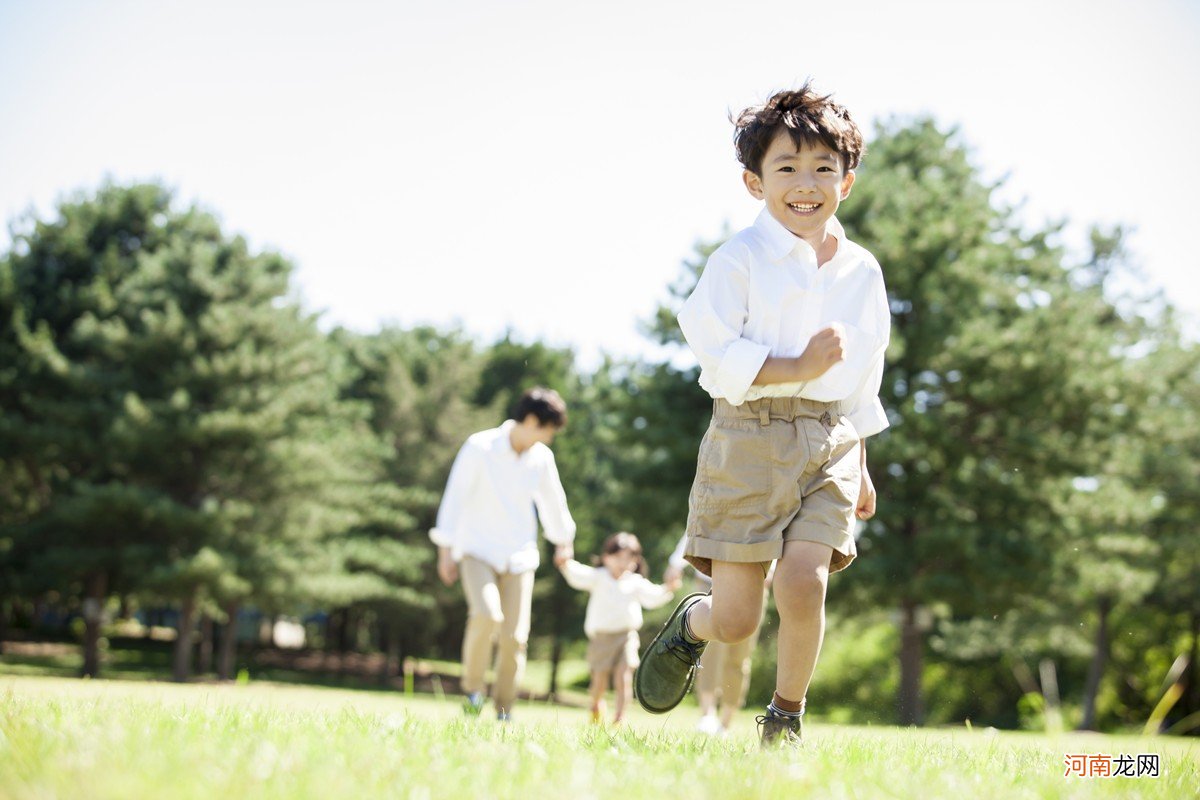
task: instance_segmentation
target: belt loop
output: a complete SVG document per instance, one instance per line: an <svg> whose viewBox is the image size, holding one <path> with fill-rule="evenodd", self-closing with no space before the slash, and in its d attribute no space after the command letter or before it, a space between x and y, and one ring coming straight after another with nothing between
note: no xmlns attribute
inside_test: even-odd
<svg viewBox="0 0 1200 800"><path fill-rule="evenodd" d="M759 416L760 426L765 427L769 426L770 418L770 410L771 402L770 398L764 398L760 401Z"/></svg>

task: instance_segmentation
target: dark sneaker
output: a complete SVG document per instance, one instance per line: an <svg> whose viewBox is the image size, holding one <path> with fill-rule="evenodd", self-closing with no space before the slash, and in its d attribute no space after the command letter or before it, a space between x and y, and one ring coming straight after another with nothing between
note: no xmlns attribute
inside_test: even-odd
<svg viewBox="0 0 1200 800"><path fill-rule="evenodd" d="M694 593L684 598L642 656L640 665L635 675L635 692L640 705L650 713L665 713L676 707L689 691L702 654L707 642L691 643L684 638L682 625L686 611L708 593Z"/></svg>
<svg viewBox="0 0 1200 800"><path fill-rule="evenodd" d="M795 746L800 744L802 739L802 716L789 716L777 713L768 707L766 715L758 716L756 720L760 727L761 743L764 748L785 745Z"/></svg>
<svg viewBox="0 0 1200 800"><path fill-rule="evenodd" d="M481 692L475 692L467 695L463 701L463 711L467 716L474 717L479 716L486 702L486 696Z"/></svg>

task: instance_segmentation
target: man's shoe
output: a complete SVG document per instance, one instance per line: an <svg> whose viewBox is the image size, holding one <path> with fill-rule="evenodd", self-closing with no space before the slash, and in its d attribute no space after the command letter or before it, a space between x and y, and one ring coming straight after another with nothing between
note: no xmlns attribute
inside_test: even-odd
<svg viewBox="0 0 1200 800"><path fill-rule="evenodd" d="M694 593L683 599L643 655L635 676L635 692L640 705L649 713L665 713L675 708L688 693L707 642L691 643L684 638L683 623L687 611L708 593Z"/></svg>
<svg viewBox="0 0 1200 800"><path fill-rule="evenodd" d="M802 715L790 716L778 713L768 707L766 715L758 716L756 720L760 727L761 739L761 744L764 748L784 745L795 746L800 744L802 739Z"/></svg>
<svg viewBox="0 0 1200 800"><path fill-rule="evenodd" d="M486 702L486 696L481 692L474 692L467 695L463 701L463 712L468 716L477 718Z"/></svg>

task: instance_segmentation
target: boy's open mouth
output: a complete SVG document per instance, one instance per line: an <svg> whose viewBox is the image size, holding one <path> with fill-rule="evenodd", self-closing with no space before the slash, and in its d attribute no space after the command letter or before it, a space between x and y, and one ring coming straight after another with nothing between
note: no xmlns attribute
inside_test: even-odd
<svg viewBox="0 0 1200 800"><path fill-rule="evenodd" d="M788 205L790 209L799 214L806 215L814 213L820 206L820 203L789 203Z"/></svg>

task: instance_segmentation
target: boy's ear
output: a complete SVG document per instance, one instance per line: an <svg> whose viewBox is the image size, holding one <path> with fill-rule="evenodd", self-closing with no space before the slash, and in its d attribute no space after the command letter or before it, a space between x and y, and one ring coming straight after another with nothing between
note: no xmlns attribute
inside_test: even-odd
<svg viewBox="0 0 1200 800"><path fill-rule="evenodd" d="M841 184L841 200L845 200L849 195L855 180L855 173L852 171L848 171L843 178Z"/></svg>
<svg viewBox="0 0 1200 800"><path fill-rule="evenodd" d="M757 200L765 200L765 195L763 189L762 180L760 176L750 170L747 169L743 171L743 181L750 194Z"/></svg>

